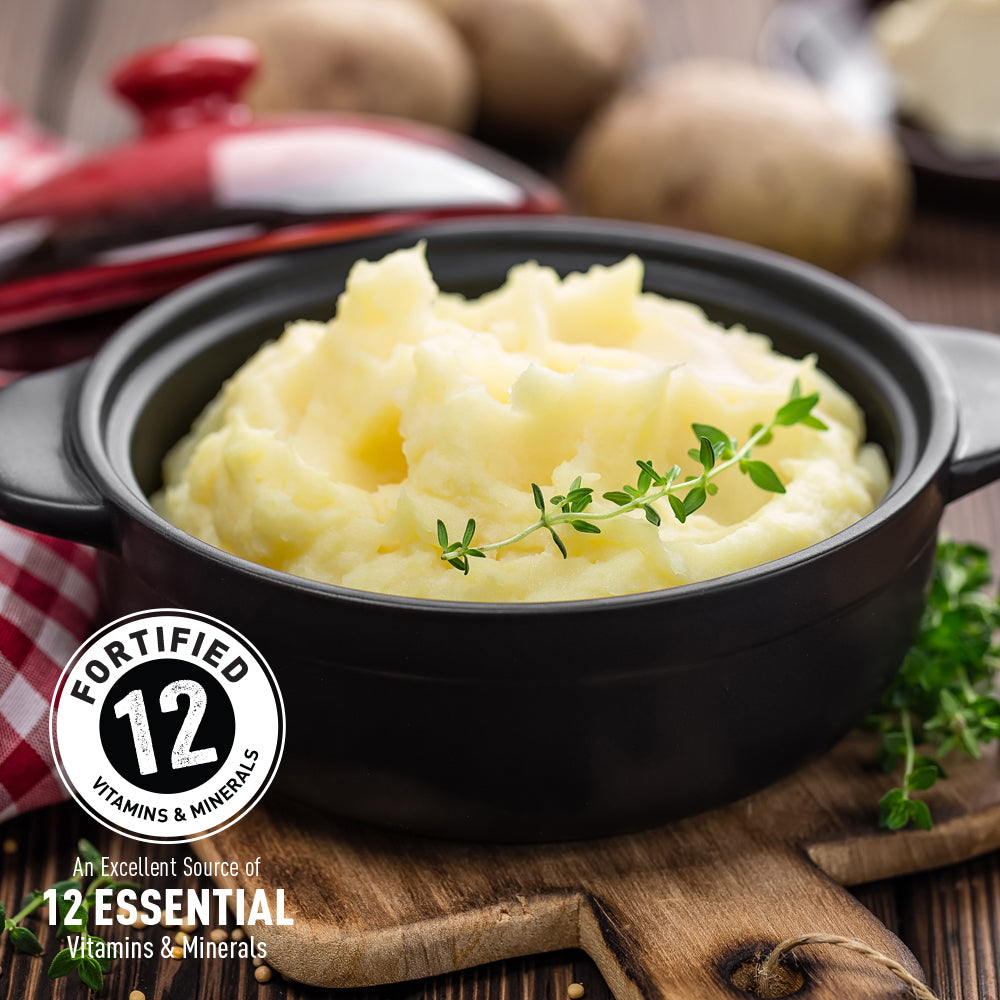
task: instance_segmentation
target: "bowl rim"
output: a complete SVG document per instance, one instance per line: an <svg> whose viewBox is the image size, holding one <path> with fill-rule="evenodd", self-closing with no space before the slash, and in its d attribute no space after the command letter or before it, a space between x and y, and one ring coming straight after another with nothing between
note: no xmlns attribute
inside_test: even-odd
<svg viewBox="0 0 1000 1000"><path fill-rule="evenodd" d="M242 263L198 280L170 294L130 318L95 355L81 381L67 428L72 452L106 500L164 540L231 572L280 588L355 604L458 615L481 614L519 615L592 613L649 605L668 605L741 589L761 578L773 579L812 564L872 534L903 512L913 499L946 467L958 437L958 401L954 387L942 374L940 357L909 332L909 321L876 297L842 278L786 255L727 239L654 225L566 217L506 216L501 218L451 221L422 225L338 246L357 246L359 259L373 243L384 254L392 245L405 246L421 240L503 237L533 239L630 241L641 259L647 247L719 261L749 274L785 278L822 298L832 298L885 329L904 350L925 383L932 409L927 440L900 481L895 471L884 500L855 523L818 542L784 556L722 576L653 591L558 601L508 602L457 601L364 591L311 579L263 566L215 547L173 525L153 509L129 462L127 479L109 456L104 431L112 402L120 390L119 377L142 346L172 319L297 264L296 260L331 251L329 246Z"/></svg>

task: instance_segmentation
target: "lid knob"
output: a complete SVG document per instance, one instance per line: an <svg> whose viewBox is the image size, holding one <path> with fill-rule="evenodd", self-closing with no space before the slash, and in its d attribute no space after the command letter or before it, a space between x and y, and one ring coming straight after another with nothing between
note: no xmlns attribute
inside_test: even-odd
<svg viewBox="0 0 1000 1000"><path fill-rule="evenodd" d="M111 79L113 89L136 108L141 116L143 132L147 135L182 129L207 121L244 122L250 118L249 109L239 101L240 91L256 70L259 61L257 47L247 39L228 36L205 36L185 39L175 43L143 51L120 66Z"/></svg>

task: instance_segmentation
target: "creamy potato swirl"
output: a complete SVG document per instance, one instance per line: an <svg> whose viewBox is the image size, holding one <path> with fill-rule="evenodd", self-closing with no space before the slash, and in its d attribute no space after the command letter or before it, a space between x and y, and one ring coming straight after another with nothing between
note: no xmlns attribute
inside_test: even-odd
<svg viewBox="0 0 1000 1000"><path fill-rule="evenodd" d="M876 505L887 489L890 474L881 448L866 442L863 415L852 398L818 369L815 357L796 360L776 353L765 336L714 324L696 306L641 292L643 265L637 257L563 278L531 261L513 268L503 287L474 301L439 292L419 246L354 266L331 322L292 322L278 340L264 347L231 378L164 462L164 487L153 503L174 525L227 552L288 573L368 591L448 600L526 602L589 598L653 590L714 578L794 552L851 525ZM829 427L821 432L802 425L777 429L773 442L754 453L774 467L786 486L785 494L765 493L734 467L718 475L719 493L681 525L664 504L659 528L635 512L602 523L600 536L562 531L569 555L564 561L544 531L480 560L467 577L441 561L435 528L438 517L458 533L473 516L483 541L505 539L536 519L530 483L539 483L546 495L566 491L577 475L599 495L635 480L637 458L697 472L686 451L696 443L691 422L713 424L744 442L753 424L769 422L797 377L804 393L820 392L816 413Z"/></svg>

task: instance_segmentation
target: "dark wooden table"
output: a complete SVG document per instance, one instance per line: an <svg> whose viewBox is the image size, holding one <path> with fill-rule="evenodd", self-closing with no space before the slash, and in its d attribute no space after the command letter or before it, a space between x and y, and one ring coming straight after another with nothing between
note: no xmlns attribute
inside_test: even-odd
<svg viewBox="0 0 1000 1000"><path fill-rule="evenodd" d="M212 6L215 0L0 0L0 84L20 105L78 143L100 145L129 134L128 117L104 94L102 78L113 61L139 46L174 38ZM905 941L926 970L931 987L945 1000L998 1000L1000 996L1000 852L960 866L856 889L857 897ZM853 277L911 319L1000 330L1000 226L968 216L949 216L920 211L894 257ZM583 982L588 1000L602 1000L610 995L595 967L582 953L569 952L500 963L430 980L348 994L352 998L481 1000L564 999L569 982ZM0 853L0 899L11 906L29 889L64 875L79 835L91 837L104 853L117 857L185 855L183 849L142 849L98 829L73 806L64 805L16 819L0 827L0 837L17 844L12 853ZM653 21L644 62L649 66L694 52L752 58L760 24L776 0L648 0ZM228 998L258 993L269 998L314 998L328 994L279 980L259 987L249 961L153 960L116 962L103 995L121 999L137 987L149 998ZM50 984L45 975L46 962L15 955L5 942L0 950L0 999L85 996L75 980ZM1000 487L992 487L951 506L945 525L955 538L980 541L1000 553ZM162 930L128 931L160 942ZM54 945L47 928L38 930L51 955Z"/></svg>

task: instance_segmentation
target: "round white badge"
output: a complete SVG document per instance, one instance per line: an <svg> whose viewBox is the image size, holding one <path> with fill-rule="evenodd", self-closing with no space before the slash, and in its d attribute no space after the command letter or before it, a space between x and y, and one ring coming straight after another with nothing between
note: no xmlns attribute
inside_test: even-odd
<svg viewBox="0 0 1000 1000"><path fill-rule="evenodd" d="M237 822L262 796L277 770L284 744L284 707L274 676L259 652L241 635L223 622L194 611L159 609L121 617L94 634L77 650L60 677L50 715L50 737L57 770L74 799L93 817L115 832L149 843L183 843L207 837Z"/></svg>

